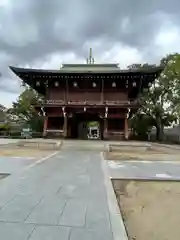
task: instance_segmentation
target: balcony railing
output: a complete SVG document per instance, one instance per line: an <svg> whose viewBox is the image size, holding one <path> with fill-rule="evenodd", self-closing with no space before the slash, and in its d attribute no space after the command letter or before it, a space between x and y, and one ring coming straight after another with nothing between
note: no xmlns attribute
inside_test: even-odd
<svg viewBox="0 0 180 240"><path fill-rule="evenodd" d="M125 101L126 100L109 101L110 100L102 101L85 101L75 100L71 100L66 102L62 100L46 100L45 99L44 104L51 105L109 105L107 106L114 105L124 105L139 104L140 102L140 100L131 100Z"/></svg>

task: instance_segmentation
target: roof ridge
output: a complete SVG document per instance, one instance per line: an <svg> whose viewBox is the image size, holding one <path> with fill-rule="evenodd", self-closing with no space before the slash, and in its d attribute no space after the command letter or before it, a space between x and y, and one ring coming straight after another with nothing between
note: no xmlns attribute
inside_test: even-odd
<svg viewBox="0 0 180 240"><path fill-rule="evenodd" d="M78 67L83 66L84 68L84 66L88 67L86 66L91 67L98 67L102 66L107 67L117 66L117 68L119 64L117 63L100 63L96 64L98 63L91 64L87 63L89 64L85 63L79 63L77 64L62 64L62 67L68 67L68 66L72 67L76 67L80 66Z"/></svg>

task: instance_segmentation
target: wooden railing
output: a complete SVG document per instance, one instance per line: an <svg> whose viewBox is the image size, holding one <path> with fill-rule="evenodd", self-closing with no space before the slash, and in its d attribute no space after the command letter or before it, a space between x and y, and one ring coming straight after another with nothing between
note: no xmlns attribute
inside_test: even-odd
<svg viewBox="0 0 180 240"><path fill-rule="evenodd" d="M126 100L109 101L110 100L102 101L95 101L91 100L87 101L73 100L68 101L66 102L62 100L46 100L45 99L44 104L51 105L125 105L138 104L141 102L138 100L131 100L125 101Z"/></svg>
<svg viewBox="0 0 180 240"><path fill-rule="evenodd" d="M61 100L46 100L45 99L44 104L56 105L60 105L65 103L65 101Z"/></svg>

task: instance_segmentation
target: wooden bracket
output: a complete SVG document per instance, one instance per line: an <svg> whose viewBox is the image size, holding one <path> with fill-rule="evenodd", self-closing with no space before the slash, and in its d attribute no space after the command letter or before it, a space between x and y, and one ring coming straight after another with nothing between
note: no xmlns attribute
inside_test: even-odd
<svg viewBox="0 0 180 240"><path fill-rule="evenodd" d="M66 117L66 113L67 114L65 110L65 107L62 107L63 115L65 117Z"/></svg>
<svg viewBox="0 0 180 240"><path fill-rule="evenodd" d="M44 111L44 107L41 107L41 110L43 114L43 116L46 116L46 112Z"/></svg>
<svg viewBox="0 0 180 240"><path fill-rule="evenodd" d="M105 110L105 118L107 118L108 114L108 107L106 107Z"/></svg>
<svg viewBox="0 0 180 240"><path fill-rule="evenodd" d="M130 113L131 109L129 108L128 107L128 111L126 115L126 118L129 118Z"/></svg>

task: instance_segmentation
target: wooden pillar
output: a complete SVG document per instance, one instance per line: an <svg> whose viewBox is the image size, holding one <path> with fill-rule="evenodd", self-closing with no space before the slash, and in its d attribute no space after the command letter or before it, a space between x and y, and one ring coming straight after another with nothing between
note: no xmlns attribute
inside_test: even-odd
<svg viewBox="0 0 180 240"><path fill-rule="evenodd" d="M63 128L64 134L63 132L64 137L67 137L67 115L65 115L64 118L64 124Z"/></svg>
<svg viewBox="0 0 180 240"><path fill-rule="evenodd" d="M128 132L128 121L127 117L125 117L124 122L124 135L126 140L128 140L129 135Z"/></svg>
<svg viewBox="0 0 180 240"><path fill-rule="evenodd" d="M43 133L43 137L46 137L47 133L48 121L48 117L44 117L44 122Z"/></svg>
<svg viewBox="0 0 180 240"><path fill-rule="evenodd" d="M68 98L69 100L68 93L68 82L66 78L65 81L65 85L66 83L65 90L65 103L68 103Z"/></svg>
<svg viewBox="0 0 180 240"><path fill-rule="evenodd" d="M102 83L101 96L101 103L104 103L104 79L102 77Z"/></svg>
<svg viewBox="0 0 180 240"><path fill-rule="evenodd" d="M104 118L104 124L103 137L105 140L107 137L107 133L108 125L107 118Z"/></svg>
<svg viewBox="0 0 180 240"><path fill-rule="evenodd" d="M62 110L64 118L63 131L63 136L66 137L67 137L67 115L66 108L64 107L62 107Z"/></svg>
<svg viewBox="0 0 180 240"><path fill-rule="evenodd" d="M104 123L104 129L103 134L103 138L106 139L108 134L107 135L108 129L108 119L107 121L108 113L108 107L106 107L105 110Z"/></svg>

